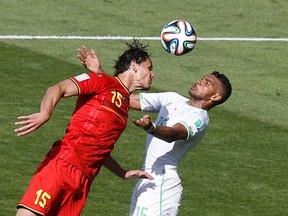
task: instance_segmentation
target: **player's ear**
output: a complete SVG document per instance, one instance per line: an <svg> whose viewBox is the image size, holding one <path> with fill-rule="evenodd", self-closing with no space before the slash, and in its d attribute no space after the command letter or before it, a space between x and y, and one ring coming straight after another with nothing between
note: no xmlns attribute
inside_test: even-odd
<svg viewBox="0 0 288 216"><path fill-rule="evenodd" d="M222 98L222 96L218 93L214 94L211 98L210 97L211 101L216 102L221 100Z"/></svg>
<svg viewBox="0 0 288 216"><path fill-rule="evenodd" d="M137 63L134 61L133 60L130 64L130 69L134 71L137 71Z"/></svg>

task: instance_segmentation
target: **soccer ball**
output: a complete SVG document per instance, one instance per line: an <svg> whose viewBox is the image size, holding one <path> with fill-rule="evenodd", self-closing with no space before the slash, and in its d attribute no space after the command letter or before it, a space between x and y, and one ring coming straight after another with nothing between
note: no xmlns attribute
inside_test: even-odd
<svg viewBox="0 0 288 216"><path fill-rule="evenodd" d="M184 20L180 19L172 21L164 26L162 30L160 39L161 41L162 46L167 52L177 56L183 55L193 50L197 40L197 37L196 32L193 26L188 22Z"/></svg>

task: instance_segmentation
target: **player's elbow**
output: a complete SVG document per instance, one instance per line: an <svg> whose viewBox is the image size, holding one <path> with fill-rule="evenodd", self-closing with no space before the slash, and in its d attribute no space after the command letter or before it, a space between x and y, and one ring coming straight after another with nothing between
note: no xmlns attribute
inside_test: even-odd
<svg viewBox="0 0 288 216"><path fill-rule="evenodd" d="M182 139L178 137L180 136L175 135L173 136L165 137L165 141L169 143L171 143L175 141Z"/></svg>
<svg viewBox="0 0 288 216"><path fill-rule="evenodd" d="M165 141L169 143L171 143L177 140L173 139L166 139Z"/></svg>

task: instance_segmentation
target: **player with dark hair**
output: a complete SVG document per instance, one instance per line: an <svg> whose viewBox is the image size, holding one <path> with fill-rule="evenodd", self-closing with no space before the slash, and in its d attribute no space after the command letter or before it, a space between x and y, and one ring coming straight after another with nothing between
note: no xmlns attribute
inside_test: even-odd
<svg viewBox="0 0 288 216"><path fill-rule="evenodd" d="M149 173L153 176L154 180L140 179L134 189L132 196L130 212L129 216L134 216L145 215L149 216L160 215L168 215L173 216L177 215L181 201L183 189L180 178L177 171L179 163L189 150L202 140L205 134L209 121L208 111L214 107L225 102L230 96L232 92L232 87L228 78L223 74L217 71L204 75L203 78L194 83L188 91L189 98L184 97L175 92L131 94L130 99L130 108L147 112L159 112L155 122L150 121L150 115L144 115L140 120L133 120L134 124L147 132L145 159L143 166L143 170ZM101 66L96 55L92 56L87 56L87 61L82 64L92 71L101 70ZM118 168L114 170L116 174L123 172L121 166L114 160Z"/></svg>
<svg viewBox="0 0 288 216"><path fill-rule="evenodd" d="M76 216L80 214L85 204L90 188L91 184L103 165L112 171L118 168L110 154L114 146L127 124L129 105L129 98L131 93L139 89L146 90L150 88L154 74L152 70L153 66L149 55L145 47L137 40L133 40L132 44L127 44L128 48L119 58L116 62L115 68L116 72L114 77L109 76L100 71L84 73L66 80L62 81L51 87L49 87L41 103L40 112L25 116L18 117L19 121L14 124L21 126L15 130L18 136L23 136L33 132L49 120L55 107L61 98L65 98L73 96L78 96L76 106L63 138L55 142L37 169L24 196L18 205L17 216L33 216L37 215L54 216ZM151 179L151 175L139 170L135 170L127 171L123 169L116 174L124 179L132 179L140 177ZM79 50L79 59L84 58L81 54L86 52L85 47Z"/></svg>
<svg viewBox="0 0 288 216"><path fill-rule="evenodd" d="M208 110L224 102L231 96L232 88L229 79L223 74L215 71L206 75L191 86L188 92L190 96L189 99L173 92L157 93L148 93L132 94L130 97L130 108L141 110L147 112L159 112L155 123L151 121L149 115L144 115L141 119L133 121L137 126L143 128L147 133L145 159L143 166L143 170L151 174L155 179L151 181L139 180L133 191L129 216L144 215L168 215L173 216L177 215L181 201L183 188L177 171L179 163L189 150L202 140L209 122Z"/></svg>
<svg viewBox="0 0 288 216"><path fill-rule="evenodd" d="M147 54L146 49L148 45L144 45L139 43L128 44L130 43L125 42L129 49L126 50L115 62L115 67L114 65L115 72L114 76L116 76L123 71L124 71L128 70L130 66L130 62L134 59L136 63L139 64L146 60L150 55L147 56ZM134 39L134 41L137 41L137 39Z"/></svg>

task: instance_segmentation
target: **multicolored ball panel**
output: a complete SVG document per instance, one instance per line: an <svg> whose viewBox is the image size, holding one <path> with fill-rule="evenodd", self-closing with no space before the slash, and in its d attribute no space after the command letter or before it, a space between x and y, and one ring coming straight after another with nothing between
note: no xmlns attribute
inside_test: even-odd
<svg viewBox="0 0 288 216"><path fill-rule="evenodd" d="M188 22L184 20L178 19L180 20L176 20L172 21L164 26L161 33L161 43L163 47L167 52L177 56L183 55L191 51L192 51L195 46L197 39L196 31L195 30L193 26Z"/></svg>

